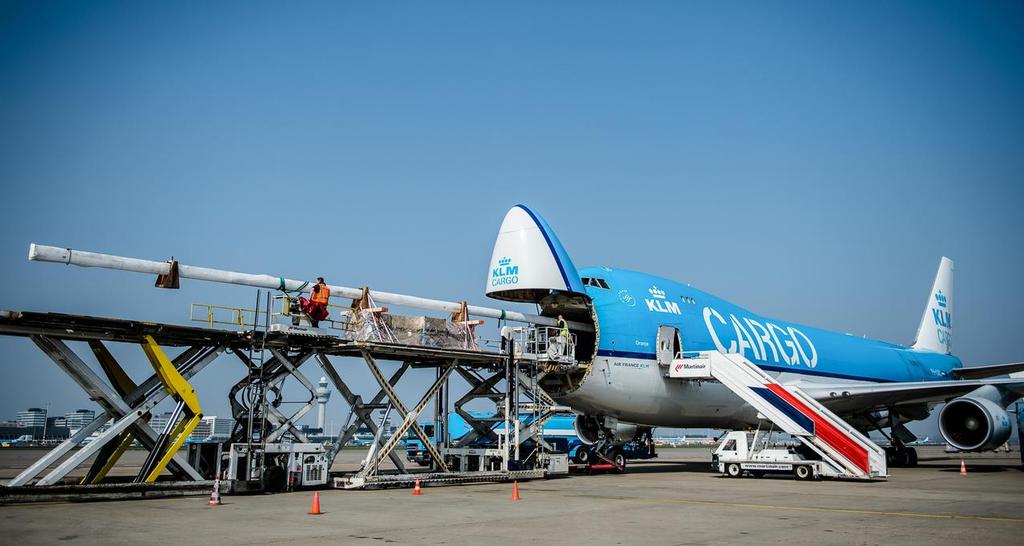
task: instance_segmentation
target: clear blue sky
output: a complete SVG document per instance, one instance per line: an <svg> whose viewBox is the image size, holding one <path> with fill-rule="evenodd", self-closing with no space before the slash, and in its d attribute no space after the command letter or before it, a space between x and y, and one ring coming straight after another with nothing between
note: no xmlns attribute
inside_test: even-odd
<svg viewBox="0 0 1024 546"><path fill-rule="evenodd" d="M56 311L184 322L192 300L246 306L254 291L186 282L179 292L155 290L149 277L27 262L31 242L297 277L323 274L331 282L480 302L493 238L505 209L526 202L546 215L579 266L603 264L648 271L691 283L763 314L899 342L912 339L940 255L957 261L955 352L975 364L1024 360L1019 282L1024 263L1020 214L1024 200L1024 8L1020 2L592 3L303 3L1 2L0 18L0 308ZM30 405L50 404L55 413L93 405L26 339L0 339L0 418ZM207 414L226 414L225 385L241 377L243 366L226 356L197 381ZM121 351L134 374L146 371L139 351Z"/></svg>

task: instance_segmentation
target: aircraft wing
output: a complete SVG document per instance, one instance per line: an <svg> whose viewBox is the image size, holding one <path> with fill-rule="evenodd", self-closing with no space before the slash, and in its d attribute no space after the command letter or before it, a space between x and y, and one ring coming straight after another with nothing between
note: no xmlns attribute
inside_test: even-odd
<svg viewBox="0 0 1024 546"><path fill-rule="evenodd" d="M972 367L960 368L952 370L952 376L959 379L976 379L1004 375L1024 371L1024 362L1012 363Z"/></svg>
<svg viewBox="0 0 1024 546"><path fill-rule="evenodd" d="M823 404L836 414L845 415L860 413L869 410L905 405L917 405L925 403L940 403L967 393L983 385L993 385L1024 396L1024 378L1004 378L1002 379L973 379L920 382L854 384L833 384L805 383L796 385L803 391Z"/></svg>

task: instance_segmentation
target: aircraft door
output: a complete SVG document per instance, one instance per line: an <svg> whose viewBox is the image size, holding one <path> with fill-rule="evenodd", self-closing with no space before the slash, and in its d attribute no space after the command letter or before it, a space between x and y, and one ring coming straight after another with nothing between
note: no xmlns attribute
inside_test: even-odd
<svg viewBox="0 0 1024 546"><path fill-rule="evenodd" d="M657 338L656 357L657 361L660 366L670 366L673 359L677 359L682 357L682 346L681 337L677 328L669 325L661 325L658 330Z"/></svg>

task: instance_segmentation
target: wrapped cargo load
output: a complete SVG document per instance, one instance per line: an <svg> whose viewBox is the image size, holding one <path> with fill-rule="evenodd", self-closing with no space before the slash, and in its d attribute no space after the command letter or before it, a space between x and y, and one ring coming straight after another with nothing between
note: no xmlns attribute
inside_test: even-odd
<svg viewBox="0 0 1024 546"><path fill-rule="evenodd" d="M474 332L467 324L434 317L397 315L362 311L349 323L355 341L367 341L440 348L478 349Z"/></svg>

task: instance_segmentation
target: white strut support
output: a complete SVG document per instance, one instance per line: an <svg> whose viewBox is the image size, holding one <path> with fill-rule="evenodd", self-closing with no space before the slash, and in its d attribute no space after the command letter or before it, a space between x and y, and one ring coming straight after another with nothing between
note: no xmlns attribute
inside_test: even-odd
<svg viewBox="0 0 1024 546"><path fill-rule="evenodd" d="M145 260L36 244L32 243L29 250L29 260L74 265L82 267L95 267L156 275L168 275L171 267L170 262ZM194 266L178 264L178 277L198 280L293 292L308 292L313 283L262 274L251 274ZM454 313L462 310L462 303L439 300L373 290L369 292L375 302L449 313ZM550 326L556 326L556 318L472 305L467 305L469 315ZM362 298L362 289L332 285L328 285L331 296L358 299ZM593 332L592 325L569 320L569 327L578 331Z"/></svg>

